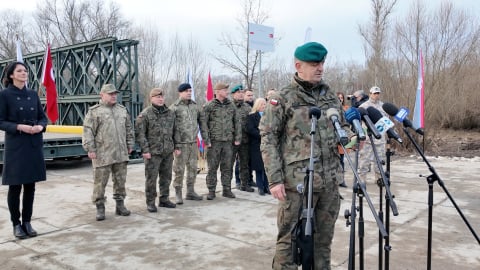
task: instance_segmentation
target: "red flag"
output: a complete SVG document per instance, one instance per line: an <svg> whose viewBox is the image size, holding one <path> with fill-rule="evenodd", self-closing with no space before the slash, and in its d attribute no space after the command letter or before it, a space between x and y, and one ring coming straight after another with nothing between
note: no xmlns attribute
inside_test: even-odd
<svg viewBox="0 0 480 270"><path fill-rule="evenodd" d="M213 87L211 79L210 73L209 71L207 85L206 100L208 101L212 100L214 96L213 91Z"/></svg>
<svg viewBox="0 0 480 270"><path fill-rule="evenodd" d="M46 94L46 109L48 118L50 119L52 123L55 123L58 118L57 94L53 69L53 65L50 48L50 44L47 44L47 48L45 54L44 64L42 74L42 84L44 85Z"/></svg>

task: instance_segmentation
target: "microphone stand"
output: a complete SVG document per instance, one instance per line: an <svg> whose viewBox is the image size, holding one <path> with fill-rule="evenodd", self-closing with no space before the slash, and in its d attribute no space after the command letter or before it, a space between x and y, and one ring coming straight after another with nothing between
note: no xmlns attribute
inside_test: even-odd
<svg viewBox="0 0 480 270"><path fill-rule="evenodd" d="M356 192L359 197L359 233L358 231L359 239L359 248L360 270L364 270L364 249L363 245L364 233L363 204L362 198L365 197L365 198L374 218L375 218L378 227L382 237L386 237L388 234L385 228L383 223L378 216L376 212L373 204L366 190L365 182L360 181L360 178L355 168L349 155L345 155L350 167L352 169L354 176L357 181L354 181L354 192L353 197ZM350 223L352 225L356 222L352 218L356 217L355 213L356 209L353 204L355 201L353 198L352 202L351 213L348 213L348 208L345 212L345 218L351 218ZM355 247L351 245L349 253L349 270L354 270L354 259L350 257L350 253L353 257ZM350 236L352 236L352 228L355 229L355 226L352 226ZM344 151L346 153L344 146L340 144ZM355 242L351 239L350 244ZM372 140L370 132L369 136Z"/></svg>
<svg viewBox="0 0 480 270"><path fill-rule="evenodd" d="M355 176L353 181L352 190L353 190L352 195L352 199L350 211L347 208L345 211L344 216L346 220L346 226L351 226L350 229L349 253L348 269L351 270L355 269L355 241L356 223L355 225L357 207L356 206L356 194L358 194L360 201L363 195L359 191L358 184L359 186L359 179ZM359 140L356 141L355 147L356 151L355 152L355 165L352 169L356 172L358 170L359 146ZM348 155L348 153L344 151L345 155ZM363 263L363 257L362 260Z"/></svg>
<svg viewBox="0 0 480 270"><path fill-rule="evenodd" d="M456 203L453 197L452 197L434 168L428 161L425 156L423 151L418 144L411 135L406 126L403 129L405 133L412 143L417 151L420 155L432 174L426 177L428 185L428 236L427 259L427 270L431 270L431 262L432 240L432 231L433 209L433 183L436 181L440 186L448 197L463 220L479 244L480 246L480 239L473 228L470 224L461 210Z"/></svg>
<svg viewBox="0 0 480 270"><path fill-rule="evenodd" d="M379 267L380 270L382 258L382 253L384 250L385 254L384 269L389 270L389 252L391 251L391 247L389 243L389 235L385 239L385 245L382 249L382 239L380 236L379 238ZM386 185L390 186L390 179L391 173L390 175L391 156L395 154L391 149L391 143L390 145L391 139L388 137L386 145L386 169L385 174L388 180ZM385 225L387 232L390 232L390 208L388 207L390 204L390 200L389 196L385 196ZM383 191L382 187L383 185L379 180L378 182L380 193L380 209L382 209L382 203ZM383 212L381 215L379 212L379 216L383 216Z"/></svg>
<svg viewBox="0 0 480 270"><path fill-rule="evenodd" d="M382 198L383 194L382 186L385 187L385 194L386 198L386 203L385 207L390 207L392 211L394 216L398 216L398 211L389 187L389 179L383 169L382 164L375 145L374 142L373 136L369 136L371 144L373 155L374 153L376 163L378 168L381 175L381 179L378 179L378 185L380 189L380 195L379 193L380 201L380 205L379 216L382 216L383 220L382 205ZM379 239L379 269L382 269L382 262L383 258L382 257L383 251L382 247L383 243L381 238ZM388 233L386 237L379 231L379 236L380 238L383 236L387 243ZM392 248L385 245L385 250Z"/></svg>

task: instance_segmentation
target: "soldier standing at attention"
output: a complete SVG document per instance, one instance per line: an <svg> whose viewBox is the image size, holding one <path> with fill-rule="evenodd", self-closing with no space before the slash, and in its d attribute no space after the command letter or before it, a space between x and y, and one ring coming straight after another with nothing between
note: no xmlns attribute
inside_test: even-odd
<svg viewBox="0 0 480 270"><path fill-rule="evenodd" d="M212 200L216 197L215 192L217 181L217 171L220 165L221 177L221 181L223 188L223 196L229 198L236 198L231 190L232 168L231 160L232 160L233 145L239 145L241 140L241 127L238 122L238 118L234 104L227 98L229 85L222 83L217 83L214 88L215 92L215 98L206 104L203 110L204 120L208 129L208 135L209 141L206 141L207 151L207 156L208 172L206 178L206 183L209 190L207 197L208 200Z"/></svg>
<svg viewBox="0 0 480 270"><path fill-rule="evenodd" d="M124 206L124 200L126 196L125 184L127 173L127 163L129 159L129 154L133 150L134 142L134 136L133 129L130 117L125 107L117 103L117 95L119 91L111 84L105 84L101 89L100 94L101 100L98 104L90 108L84 120L83 127L82 143L84 148L92 162L94 178L94 188L92 197L92 201L97 207L96 221L105 220L105 189L111 172L112 176L113 186L113 198L116 202L116 215L126 216L130 215L130 211Z"/></svg>
<svg viewBox="0 0 480 270"><path fill-rule="evenodd" d="M173 140L175 123L175 113L168 108L164 103L164 91L159 88L155 88L150 91L150 97L151 105L144 109L137 117L135 125L135 132L137 141L141 149L145 164L145 193L146 197L147 211L152 212L158 212L155 203L157 194L156 187L157 178L159 179L158 183L160 196L159 203L159 207L175 208L176 204L172 203L169 199L169 188L171 183L174 146Z"/></svg>
<svg viewBox="0 0 480 270"><path fill-rule="evenodd" d="M231 162L232 170L236 159L239 163L240 181L241 183L240 190L249 192L253 192L255 190L248 185L250 179L249 166L249 157L248 134L246 131L246 122L249 114L251 110L251 106L244 102L244 91L242 85L238 85L232 88L231 93L235 107L237 116L239 116L238 123L241 127L241 144L233 146L232 160Z"/></svg>
<svg viewBox="0 0 480 270"><path fill-rule="evenodd" d="M294 54L295 58L294 63L296 72L291 83L279 91L272 93L260 123L261 143L261 150L269 182L270 191L273 197L279 200L277 228L278 232L276 250L272 265L274 269L299 269L293 261L291 238L291 231L298 220L298 211L302 201L296 189L297 185L304 182L305 170L309 166L311 141L311 121L309 117L309 109L315 106L321 109L321 115L317 122L314 140L314 167L313 198L312 205L314 209L314 247L315 269L330 269L331 243L333 238L335 222L339 213L340 201L338 186L341 168L335 131L331 121L326 116L327 109L334 108L340 112L340 120L343 126L347 127L343 115L341 105L335 93L322 79L327 51L323 45L315 42L309 42L297 48Z"/></svg>
<svg viewBox="0 0 480 270"><path fill-rule="evenodd" d="M192 89L191 85L187 83L183 83L178 87L179 99L169 107L175 113L175 123L174 142L175 146L174 169L175 174L174 185L176 193L176 204L183 204L182 192L184 173L187 166L187 172L186 179L187 189L186 200L202 200L203 198L194 191L194 187L197 174L197 145L196 141L199 128L204 141L208 141L208 135L205 123L202 119L203 115L198 108L197 104L192 99Z"/></svg>

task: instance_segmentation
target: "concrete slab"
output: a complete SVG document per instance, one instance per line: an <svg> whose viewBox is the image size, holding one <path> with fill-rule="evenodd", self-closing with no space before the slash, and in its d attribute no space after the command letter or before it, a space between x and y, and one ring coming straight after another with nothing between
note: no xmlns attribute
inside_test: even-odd
<svg viewBox="0 0 480 270"><path fill-rule="evenodd" d="M188 201L174 209L159 208L159 213L146 212L144 192L144 163L130 164L128 168L126 205L133 213L128 217L115 216L110 183L107 189L107 220L100 222L95 221L95 208L90 202L92 187L92 174L89 160L48 163L47 173L48 181L38 184L32 223L39 233L39 237L22 240L14 239L6 203L7 187L0 186L0 226L0 264L2 269L270 269L275 247L277 202L272 197L234 190L237 199L223 198L220 192L214 201ZM430 171L423 161L414 156L406 158L399 158L392 161L391 189L400 214L390 218L390 243L392 250L389 254L389 269L425 269L427 261L428 187L426 180L418 175L429 175ZM480 269L480 247L444 191L438 183L434 183L432 269ZM480 159L440 158L428 157L431 163L441 177L446 188L459 206L476 232L480 233L480 177ZM336 232L332 249L332 269L348 269L350 229L343 214L346 209L350 209L352 197L351 187L353 175L348 171L346 177L349 188L340 188L344 198L336 226ZM364 247L365 269L378 269L379 246L378 231L372 212L364 199L363 207L365 227ZM378 213L379 189L375 184L367 184L367 191ZM207 193L204 174L200 174L197 179L196 190L203 195ZM359 240L356 236L356 269L359 269L358 250Z"/></svg>

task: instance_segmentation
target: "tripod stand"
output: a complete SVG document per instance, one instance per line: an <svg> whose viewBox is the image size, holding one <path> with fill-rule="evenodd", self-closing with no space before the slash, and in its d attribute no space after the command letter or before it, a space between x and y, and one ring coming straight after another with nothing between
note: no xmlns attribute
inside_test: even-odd
<svg viewBox="0 0 480 270"><path fill-rule="evenodd" d="M427 256L427 270L431 270L431 263L432 241L432 232L433 210L433 183L437 182L443 190L473 235L479 244L480 246L480 239L471 225L466 218L445 186L444 183L437 173L433 166L429 162L426 158L423 151L415 140L409 132L408 127L404 127L403 129L405 133L414 146L416 150L420 155L432 174L427 176L428 190L428 233Z"/></svg>

